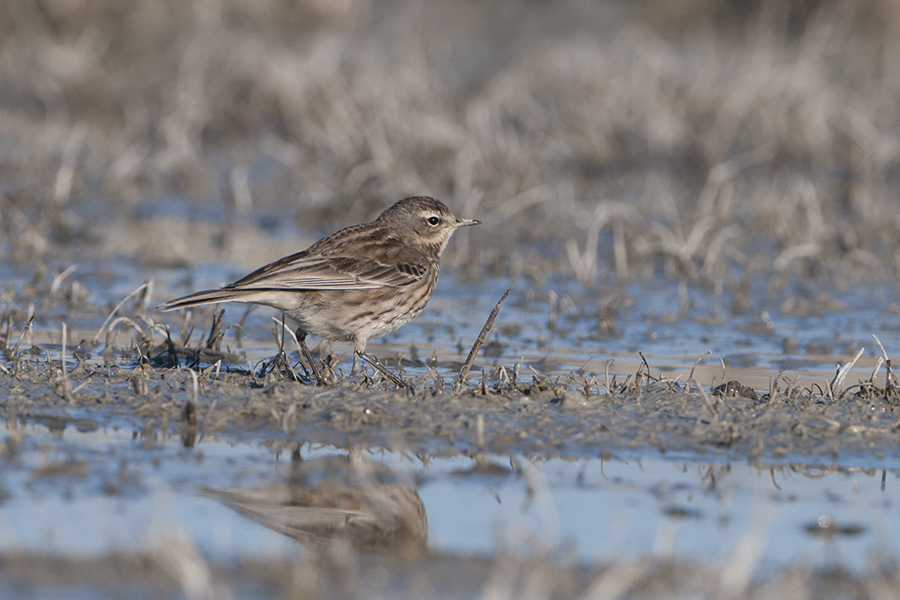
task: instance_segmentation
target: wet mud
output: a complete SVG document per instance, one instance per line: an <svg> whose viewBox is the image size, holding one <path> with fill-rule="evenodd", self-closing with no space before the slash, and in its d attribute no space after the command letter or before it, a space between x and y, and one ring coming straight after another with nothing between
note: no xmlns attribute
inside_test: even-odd
<svg viewBox="0 0 900 600"><path fill-rule="evenodd" d="M785 375L770 392L737 393L735 380L712 390L671 380L644 368L629 376L560 376L503 374L501 382L486 376L458 393L438 374L407 378L409 389L397 391L391 383L369 379L343 380L324 389L270 372L262 378L245 373L214 373L212 367L199 370L195 390L193 375L184 370L138 367L109 376L107 369L82 365L63 376L59 367L22 361L12 365L2 392L9 421L48 423L54 428L105 428L126 422L146 435L214 436L223 439L289 442L308 440L339 446L358 444L408 450L417 454L540 454L578 458L647 451L686 453L732 460L775 461L787 459L839 464L844 460L893 465L900 457L893 443L897 436L897 389L870 382L833 398L821 390L797 388Z"/></svg>

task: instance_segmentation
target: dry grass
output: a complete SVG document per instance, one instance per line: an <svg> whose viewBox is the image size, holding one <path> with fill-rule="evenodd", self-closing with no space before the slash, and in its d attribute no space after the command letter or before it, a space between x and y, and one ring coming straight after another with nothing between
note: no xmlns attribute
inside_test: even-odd
<svg viewBox="0 0 900 600"><path fill-rule="evenodd" d="M18 261L51 254L60 247L94 245L109 252L107 229L173 193L203 212L227 212L234 221L256 210L286 215L304 229L323 217L330 227L370 217L402 194L427 192L448 200L460 214L482 218L487 225L457 244L447 262L542 278L549 271L567 269L588 285L599 276L642 277L661 270L674 279L720 281L761 269L844 278L896 276L900 242L893 189L900 160L898 79L887 66L898 56L898 18L890 0L801 2L782 12L774 2L731 11L716 2L576 3L472 3L462 4L305 0L157 2L13 0L0 9L0 172L4 255ZM659 32L659 16L681 5L678 27Z"/></svg>

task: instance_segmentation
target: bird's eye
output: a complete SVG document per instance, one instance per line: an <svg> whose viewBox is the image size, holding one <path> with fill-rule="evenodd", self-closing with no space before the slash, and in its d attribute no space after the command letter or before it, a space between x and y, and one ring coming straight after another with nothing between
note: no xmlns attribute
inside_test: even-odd
<svg viewBox="0 0 900 600"><path fill-rule="evenodd" d="M440 223L440 219L439 218L435 216L431 216L426 219L429 224L433 226L435 226L439 224Z"/></svg>

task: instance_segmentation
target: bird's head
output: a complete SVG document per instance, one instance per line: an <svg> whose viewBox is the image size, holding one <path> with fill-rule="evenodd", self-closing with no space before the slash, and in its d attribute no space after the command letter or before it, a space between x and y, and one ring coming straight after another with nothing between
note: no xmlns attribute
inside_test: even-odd
<svg viewBox="0 0 900 600"><path fill-rule="evenodd" d="M478 220L462 219L458 218L441 202L425 196L407 198L398 202L382 213L379 217L379 221L388 220L405 231L410 237L412 242L435 247L439 255L443 251L453 231L461 227L480 224Z"/></svg>

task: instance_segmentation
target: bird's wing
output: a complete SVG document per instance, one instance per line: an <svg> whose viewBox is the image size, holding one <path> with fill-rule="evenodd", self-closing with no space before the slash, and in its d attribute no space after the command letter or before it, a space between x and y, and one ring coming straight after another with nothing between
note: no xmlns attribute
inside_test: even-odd
<svg viewBox="0 0 900 600"><path fill-rule="evenodd" d="M422 278L431 266L424 264L387 264L372 258L354 258L337 255L324 256L305 251L284 258L259 269L240 280L227 286L226 289L237 290L255 290L266 289L289 290L352 290L375 289L383 287L404 287Z"/></svg>

